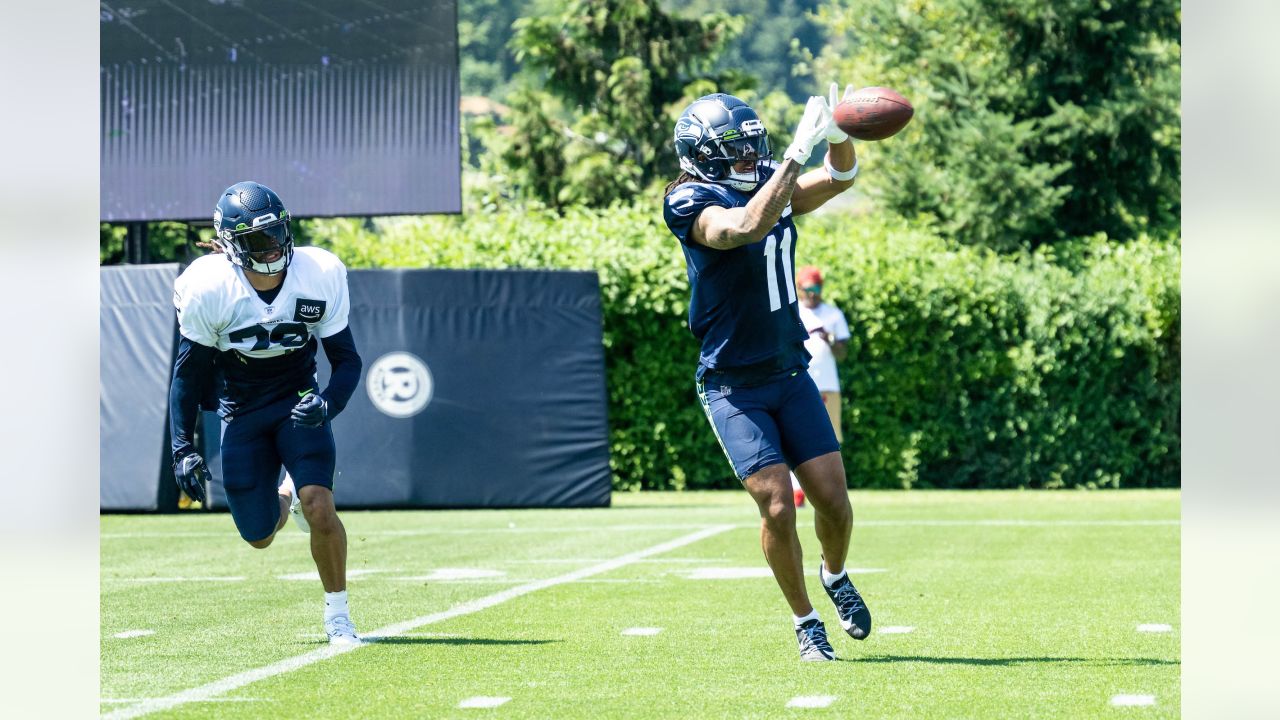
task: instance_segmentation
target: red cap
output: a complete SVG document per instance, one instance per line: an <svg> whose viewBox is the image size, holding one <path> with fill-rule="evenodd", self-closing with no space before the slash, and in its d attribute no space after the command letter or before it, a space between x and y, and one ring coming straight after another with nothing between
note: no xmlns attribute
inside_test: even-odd
<svg viewBox="0 0 1280 720"><path fill-rule="evenodd" d="M821 271L815 266L802 266L797 273L797 283L802 286L820 285L823 281Z"/></svg>

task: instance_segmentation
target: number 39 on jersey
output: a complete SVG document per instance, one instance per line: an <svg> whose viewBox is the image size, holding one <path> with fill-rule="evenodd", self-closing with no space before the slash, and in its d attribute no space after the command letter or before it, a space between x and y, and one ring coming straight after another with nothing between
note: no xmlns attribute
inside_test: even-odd
<svg viewBox="0 0 1280 720"><path fill-rule="evenodd" d="M323 338L338 333L348 325L349 301L345 267L337 257L322 249L311 247L298 247L278 293L271 303L263 302L242 271L219 254L201 257L190 265L175 282L174 304L177 308L180 334L195 342L224 351L234 350L249 357L262 358L282 355L306 344L312 336Z"/></svg>

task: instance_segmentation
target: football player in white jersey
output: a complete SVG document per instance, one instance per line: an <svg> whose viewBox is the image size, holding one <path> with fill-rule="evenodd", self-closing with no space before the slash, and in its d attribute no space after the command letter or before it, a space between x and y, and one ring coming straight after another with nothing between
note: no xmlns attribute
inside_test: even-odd
<svg viewBox="0 0 1280 720"><path fill-rule="evenodd" d="M256 548L267 548L290 514L304 532L310 532L311 550L325 593L324 628L331 644L359 642L349 613L346 589L346 532L335 510L332 489L336 453L330 422L346 405L359 381L362 364L348 325L349 297L345 266L336 256L320 248L294 247L287 210L275 192L257 182L240 182L225 190L214 212L215 239L207 246L219 252L196 259L175 281L175 301L181 338L173 372L169 397L174 475L185 494L203 502L209 472L191 440L202 399L212 383L222 421L221 451L224 489L232 517L243 539ZM315 354L319 342L332 366L330 382L322 392L317 385ZM279 483L282 464L286 471L283 485Z"/></svg>

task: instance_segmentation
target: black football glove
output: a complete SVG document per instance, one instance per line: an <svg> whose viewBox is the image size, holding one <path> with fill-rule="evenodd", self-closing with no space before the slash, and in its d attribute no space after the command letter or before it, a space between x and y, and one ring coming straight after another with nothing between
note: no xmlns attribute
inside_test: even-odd
<svg viewBox="0 0 1280 720"><path fill-rule="evenodd" d="M205 487L209 479L209 474L203 459L198 453L190 453L176 461L173 469L176 482L182 491L191 499L203 503L206 498Z"/></svg>
<svg viewBox="0 0 1280 720"><path fill-rule="evenodd" d="M299 426L315 428L322 426L327 416L327 402L316 393L310 393L301 399L290 412L295 425Z"/></svg>

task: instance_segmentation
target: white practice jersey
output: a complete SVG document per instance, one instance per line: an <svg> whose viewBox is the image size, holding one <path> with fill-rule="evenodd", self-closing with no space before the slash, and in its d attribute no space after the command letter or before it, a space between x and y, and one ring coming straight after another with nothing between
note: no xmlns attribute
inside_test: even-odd
<svg viewBox="0 0 1280 720"><path fill-rule="evenodd" d="M811 309L799 302L799 314L807 332L811 333L805 342L805 346L812 356L809 368L810 375L821 392L840 392L840 387L836 361L830 345L818 335L812 333L818 330L823 330L839 341L847 341L851 336L844 314L836 307L822 302L815 308Z"/></svg>
<svg viewBox="0 0 1280 720"><path fill-rule="evenodd" d="M191 341L223 351L233 350L246 357L263 359L284 355L307 345L311 338L329 337L347 328L350 302L345 266L335 255L323 249L308 246L295 248L281 288L271 304L264 303L250 284L243 271L222 254L206 255L193 262L175 281L174 303L177 309L180 333Z"/></svg>

